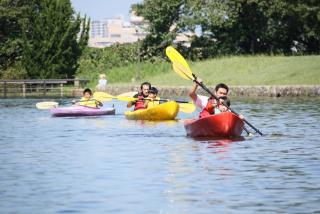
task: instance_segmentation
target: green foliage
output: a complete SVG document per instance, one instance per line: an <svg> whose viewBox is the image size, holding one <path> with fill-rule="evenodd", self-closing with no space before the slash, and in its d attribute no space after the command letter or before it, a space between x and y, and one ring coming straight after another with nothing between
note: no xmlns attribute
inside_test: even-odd
<svg viewBox="0 0 320 214"><path fill-rule="evenodd" d="M231 1L211 0L145 0L131 7L138 15L143 16L148 24L148 34L145 39L136 43L123 45L116 45L102 49L87 48L89 28L89 20L74 13L69 0L0 0L0 78L58 78L73 77L75 73L80 77L89 78L94 83L99 73L107 73L110 82L129 82L133 79L144 78L158 78L156 74L160 73L159 82L176 82L171 76L165 77L170 73L166 63L162 61L165 57L164 52L165 47L172 44L179 33L194 33L190 38L190 47L181 43L176 44L179 51L188 59L197 60L227 55L258 54L301 54L320 54L320 5L318 0L235 0ZM295 71L294 63L285 64ZM277 68L278 72L282 72L282 67ZM233 76L238 74L229 71ZM308 62L300 61L301 65ZM291 74L296 77L300 74Z"/></svg>
<svg viewBox="0 0 320 214"><path fill-rule="evenodd" d="M84 53L80 60L80 66L77 72L76 76L80 78L90 79L92 85L91 86L95 85L98 79L99 74L103 73L107 75L108 82L129 82L135 79L141 79L145 78L149 74L156 74L170 68L169 63L163 64L161 59L152 58L152 61L146 59L143 63L139 63L139 49L140 45L137 41L137 43L127 44L119 44L108 47L102 49L94 48L87 48ZM160 65L156 68L155 65Z"/></svg>
<svg viewBox="0 0 320 214"><path fill-rule="evenodd" d="M319 54L320 50L320 5L319 1L315 0L308 0L304 1L298 0L287 0L286 3L287 9L284 18L286 30L290 33L288 37L292 40L295 40L305 53L315 53Z"/></svg>
<svg viewBox="0 0 320 214"><path fill-rule="evenodd" d="M167 46L172 43L176 36L176 33L178 29L177 25L181 14L182 14L183 8L184 0L165 0L167 1L159 0L144 0L143 3L133 4L132 8L139 16L143 16L146 21L148 21L148 25L149 25L147 30L149 33L143 41L142 48L144 52L143 55L147 55L151 56L163 54L163 49Z"/></svg>
<svg viewBox="0 0 320 214"><path fill-rule="evenodd" d="M23 64L31 78L59 78L72 77L77 69L78 67L78 60L87 44L89 27L89 22L86 18L82 19L79 15L75 16L74 12L71 6L70 0L33 0L28 11L29 22L28 25L33 27L32 28L25 30L23 36L24 43L23 52Z"/></svg>
<svg viewBox="0 0 320 214"><path fill-rule="evenodd" d="M20 79L24 79L28 78L27 72L26 71L21 64L21 62L19 62L14 65L9 67L5 70L3 70L2 79L11 79L15 80Z"/></svg>
<svg viewBox="0 0 320 214"><path fill-rule="evenodd" d="M118 44L100 49L98 48L89 48L91 47L86 48L79 62L80 63L79 72L84 72L88 70L96 70L99 72L104 72L114 67L120 67L126 65L131 64L138 61L138 53L139 43L133 43L131 44Z"/></svg>
<svg viewBox="0 0 320 214"><path fill-rule="evenodd" d="M9 69L10 66L14 66L15 63L21 59L22 47L22 38L21 40L22 32L22 27L26 21L27 18L25 14L27 7L28 7L27 0L0 0L0 79L5 70Z"/></svg>
<svg viewBox="0 0 320 214"><path fill-rule="evenodd" d="M206 58L219 55L232 54L259 54L263 53L272 54L320 53L320 5L318 0L309 0L305 1L297 0L235 0L231 1L209 0L171 0L167 1L155 0L144 0L143 2L132 7L137 13L145 18L150 24L148 29L150 34L146 38L143 43L143 50L152 55L161 55L165 46L172 43L177 33L201 31L201 35L191 37L191 47L187 49L182 48L185 55L193 59Z"/></svg>

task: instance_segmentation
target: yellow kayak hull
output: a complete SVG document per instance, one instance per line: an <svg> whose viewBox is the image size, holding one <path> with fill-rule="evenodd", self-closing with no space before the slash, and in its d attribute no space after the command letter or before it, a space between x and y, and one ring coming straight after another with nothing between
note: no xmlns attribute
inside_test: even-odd
<svg viewBox="0 0 320 214"><path fill-rule="evenodd" d="M125 117L130 120L153 120L151 121L158 120L174 120L177 115L179 111L179 106L176 102L172 101L164 103L163 103L149 109L138 110L134 111L129 111L125 112Z"/></svg>

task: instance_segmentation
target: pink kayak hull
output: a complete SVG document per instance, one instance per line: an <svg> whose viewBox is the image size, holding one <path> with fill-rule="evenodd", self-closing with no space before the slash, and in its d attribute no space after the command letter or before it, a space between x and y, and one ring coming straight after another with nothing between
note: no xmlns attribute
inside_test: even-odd
<svg viewBox="0 0 320 214"><path fill-rule="evenodd" d="M69 107L62 107L54 108L50 110L52 116L55 117L59 117L78 116L93 116L110 115L114 115L115 113L115 109L113 108L97 108L82 106L73 106Z"/></svg>

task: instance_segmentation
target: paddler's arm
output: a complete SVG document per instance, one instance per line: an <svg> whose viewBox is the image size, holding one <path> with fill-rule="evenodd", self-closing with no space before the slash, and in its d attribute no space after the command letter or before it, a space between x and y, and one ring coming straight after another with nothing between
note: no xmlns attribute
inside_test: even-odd
<svg viewBox="0 0 320 214"><path fill-rule="evenodd" d="M197 99L196 89L197 91L198 85L199 84L195 83L189 93L189 95L195 103ZM199 78L196 80L201 83L203 81Z"/></svg>
<svg viewBox="0 0 320 214"><path fill-rule="evenodd" d="M101 108L103 105L103 103L97 100L95 100L97 108L98 107L100 106Z"/></svg>
<svg viewBox="0 0 320 214"><path fill-rule="evenodd" d="M131 101L127 103L127 108L130 108L136 104L136 101Z"/></svg>
<svg viewBox="0 0 320 214"><path fill-rule="evenodd" d="M144 103L144 107L147 108L148 106L149 100L145 100Z"/></svg>
<svg viewBox="0 0 320 214"><path fill-rule="evenodd" d="M127 108L130 108L135 105L137 101L131 101L127 103ZM138 94L137 94L132 97L134 98L138 98Z"/></svg>

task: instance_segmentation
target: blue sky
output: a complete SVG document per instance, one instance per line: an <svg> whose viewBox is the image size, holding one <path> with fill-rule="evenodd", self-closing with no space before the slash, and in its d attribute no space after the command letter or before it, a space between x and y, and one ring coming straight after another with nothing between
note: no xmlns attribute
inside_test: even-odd
<svg viewBox="0 0 320 214"><path fill-rule="evenodd" d="M142 0L71 0L73 6L76 11L79 12L83 15L85 14L91 18L91 20L98 20L106 18L111 18L115 16L120 14L124 16L126 20L128 20L128 16L131 4L135 3L142 2Z"/></svg>

